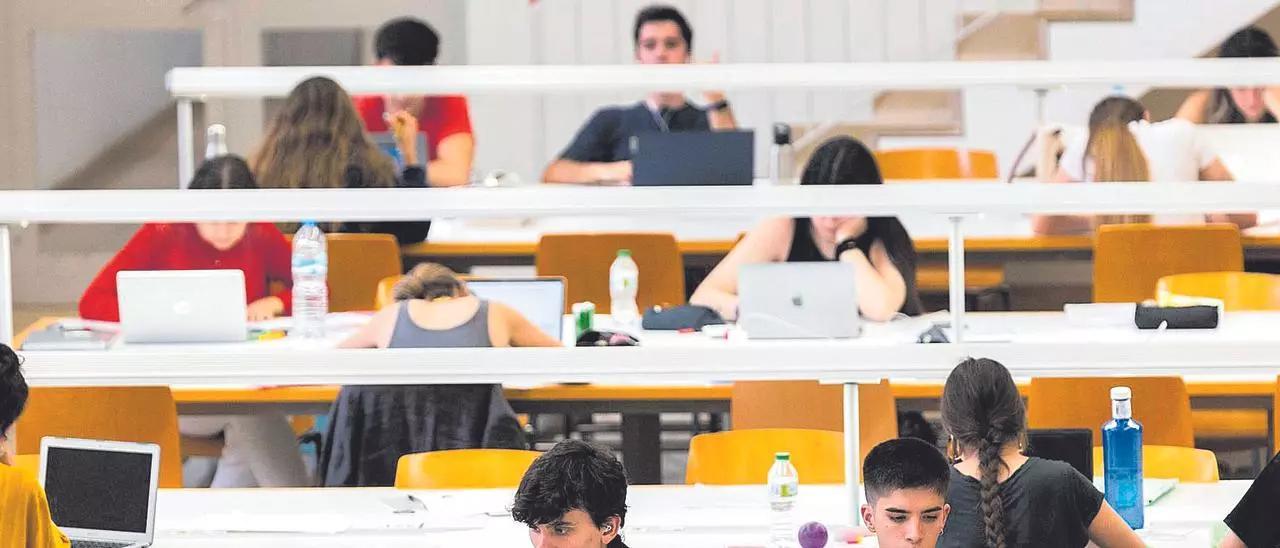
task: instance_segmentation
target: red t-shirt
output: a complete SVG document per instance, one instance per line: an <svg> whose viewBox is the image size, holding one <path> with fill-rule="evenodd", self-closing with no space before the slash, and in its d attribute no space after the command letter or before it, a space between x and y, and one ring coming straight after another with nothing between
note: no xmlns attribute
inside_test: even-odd
<svg viewBox="0 0 1280 548"><path fill-rule="evenodd" d="M284 289L274 294L284 302L286 315L291 311L291 247L274 224L250 222L242 239L230 249L220 252L198 235L194 224L168 224L150 223L144 225L102 269L87 288L79 303L80 316L86 319L106 321L119 321L116 275L119 271L239 269L244 273L247 304L268 296L272 282L280 282Z"/></svg>
<svg viewBox="0 0 1280 548"><path fill-rule="evenodd" d="M437 157L437 147L442 140L452 135L463 133L472 134L467 99L461 96L425 96L423 102L422 111L418 117L420 131L426 134L428 159L434 161ZM384 119L385 103L381 96L358 96L353 98L354 104L362 119L366 130L370 132L388 132L389 128Z"/></svg>

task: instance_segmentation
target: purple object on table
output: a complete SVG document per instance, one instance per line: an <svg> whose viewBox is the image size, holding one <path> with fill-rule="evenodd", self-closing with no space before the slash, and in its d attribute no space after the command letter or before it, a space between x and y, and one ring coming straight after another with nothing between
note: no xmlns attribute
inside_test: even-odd
<svg viewBox="0 0 1280 548"><path fill-rule="evenodd" d="M822 524L818 522L809 522L800 527L798 535L799 544L803 548L821 548L825 547L828 541L828 532L826 527Z"/></svg>

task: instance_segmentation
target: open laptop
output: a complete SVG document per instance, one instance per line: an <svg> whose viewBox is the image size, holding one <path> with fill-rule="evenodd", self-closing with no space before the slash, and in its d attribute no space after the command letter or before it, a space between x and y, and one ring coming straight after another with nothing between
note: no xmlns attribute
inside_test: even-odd
<svg viewBox="0 0 1280 548"><path fill-rule="evenodd" d="M128 548L150 546L153 540L160 454L159 446L151 444L45 437L41 443L40 480L48 498L53 521L71 540L72 548Z"/></svg>
<svg viewBox="0 0 1280 548"><path fill-rule="evenodd" d="M645 132L634 135L630 142L633 171L632 186L694 186L717 185L752 185L754 170L754 137L752 131L708 131L704 132Z"/></svg>
<svg viewBox="0 0 1280 548"><path fill-rule="evenodd" d="M1088 429L1029 429L1027 433L1027 447L1024 453L1029 456L1064 462L1070 465L1086 477L1093 480L1093 432Z"/></svg>
<svg viewBox="0 0 1280 548"><path fill-rule="evenodd" d="M373 132L369 133L369 137L379 149L394 160L398 161L397 169L403 169L403 155L399 153L398 148L394 133L389 132ZM425 133L418 132L415 147L419 161L419 165L425 170L429 160Z"/></svg>
<svg viewBox="0 0 1280 548"><path fill-rule="evenodd" d="M247 338L245 285L243 272L239 270L175 270L171 271L122 271L116 275L122 337L126 344L158 343L244 342Z"/></svg>
<svg viewBox="0 0 1280 548"><path fill-rule="evenodd" d="M468 290L479 298L500 302L518 311L548 335L558 340L562 338L564 302L565 298L565 280L560 277L539 277L537 278L497 278L471 279L466 282Z"/></svg>
<svg viewBox="0 0 1280 548"><path fill-rule="evenodd" d="M751 339L789 339L850 338L860 335L861 327L856 295L854 266L848 263L834 261L826 262L771 263L743 265L739 275L739 311L737 323Z"/></svg>

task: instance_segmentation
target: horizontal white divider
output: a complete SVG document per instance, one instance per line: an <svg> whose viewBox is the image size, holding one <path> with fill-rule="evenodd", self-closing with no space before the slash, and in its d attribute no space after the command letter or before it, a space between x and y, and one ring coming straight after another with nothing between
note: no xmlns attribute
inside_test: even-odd
<svg viewBox="0 0 1280 548"><path fill-rule="evenodd" d="M1056 86L1141 84L1159 87L1242 87L1280 84L1280 64L1271 59L1173 59L1130 61L985 61L886 63L796 63L672 65L492 65L405 67L196 67L172 69L166 77L166 87L174 97L194 99L285 96L298 82L313 76L328 76L354 94L420 93L528 93L610 91L642 92L695 89L947 89L980 86L1012 86L1047 88Z"/></svg>
<svg viewBox="0 0 1280 548"><path fill-rule="evenodd" d="M763 217L767 216L940 214L945 215L1008 214L1166 213L1246 211L1280 207L1280 183L1197 183L1019 184L935 182L912 184L756 187L574 187L559 185L513 188L408 189L121 190L0 191L0 222L120 223L223 220L272 221L330 220L369 221L420 220L439 217L602 216Z"/></svg>
<svg viewBox="0 0 1280 548"><path fill-rule="evenodd" d="M24 370L29 383L40 386L206 385L543 383L590 382L616 384L693 383L746 380L819 380L829 382L874 382L881 378L944 380L954 366L968 356L993 358L1007 365L1016 377L1041 377L1188 375L1274 375L1280 372L1280 341L1221 342L1204 340L1137 344L1130 342L1059 342L871 345L842 342L806 342L686 347L461 349L297 350L266 349L26 352Z"/></svg>

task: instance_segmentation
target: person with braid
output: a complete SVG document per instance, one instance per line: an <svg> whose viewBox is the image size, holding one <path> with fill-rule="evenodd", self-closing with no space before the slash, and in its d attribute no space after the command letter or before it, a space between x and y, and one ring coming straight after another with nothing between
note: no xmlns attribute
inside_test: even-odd
<svg viewBox="0 0 1280 548"><path fill-rule="evenodd" d="M1026 432L1026 414L1022 399L1007 368L994 360L969 358L957 366L947 378L942 401L942 422L949 436L948 453L955 459L947 499L951 511L937 546L945 548L1084 547L1091 541L1101 548L1142 548L1143 542L1105 501L1103 495L1090 481L1066 463L1024 456L1021 451Z"/></svg>

